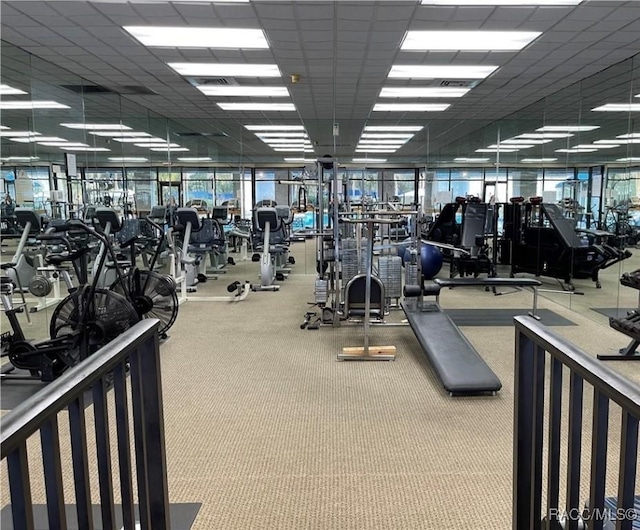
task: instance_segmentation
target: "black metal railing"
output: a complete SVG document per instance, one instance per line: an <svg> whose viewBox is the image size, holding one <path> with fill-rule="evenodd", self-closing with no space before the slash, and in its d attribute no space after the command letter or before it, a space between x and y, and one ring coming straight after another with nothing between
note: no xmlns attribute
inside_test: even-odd
<svg viewBox="0 0 640 530"><path fill-rule="evenodd" d="M73 367L2 418L0 423L1 458L7 462L13 529L34 529L34 517L27 446L27 440L39 430L49 529L67 528L61 457L58 412L68 409L71 455L74 482L77 528L92 530L94 526L89 475L88 426L85 417L85 400L90 394L93 405L96 457L100 504L101 528L114 529L118 518L126 530L135 530L136 524L134 497L137 497L139 523L142 529L164 530L169 528L169 512L158 332L159 320L146 319L127 331L81 363ZM115 514L108 405L108 394L112 387L113 391L121 504L121 513ZM129 397L131 401L136 478L134 482L131 452Z"/></svg>
<svg viewBox="0 0 640 530"><path fill-rule="evenodd" d="M640 516L634 509L634 494L638 460L638 429L640 414L640 387L622 376L551 331L531 317L521 316L514 318L516 331L513 496L513 530L556 529L578 530L585 522L589 529L602 530L605 522L612 521L617 530L631 530L635 519ZM621 423L620 452L617 474L617 506L614 514L605 505L606 470L609 441L609 410L611 402L617 404L622 410ZM591 453L588 501L580 498L580 484L582 465L583 415L591 415ZM568 409L566 465L561 466L561 455L563 376L568 371ZM583 407L585 382L593 388L592 407ZM565 472L566 491L564 506L560 507L561 467ZM546 444L546 481L543 475L543 456ZM548 416L545 430L545 398L548 394ZM547 353L550 361L549 371L545 373ZM543 497L546 497L546 511L542 509ZM549 387L545 393L547 379Z"/></svg>

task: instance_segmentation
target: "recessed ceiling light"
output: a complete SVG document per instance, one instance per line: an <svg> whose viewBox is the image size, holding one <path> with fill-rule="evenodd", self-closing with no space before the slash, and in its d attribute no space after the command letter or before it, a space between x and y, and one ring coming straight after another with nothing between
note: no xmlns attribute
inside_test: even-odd
<svg viewBox="0 0 640 530"><path fill-rule="evenodd" d="M286 87L274 86L243 86L239 85L221 86L199 85L195 87L204 94L208 96L250 97L289 97L289 92Z"/></svg>
<svg viewBox="0 0 640 530"><path fill-rule="evenodd" d="M132 137L119 137L115 136L110 138L116 142L125 143L137 143L141 142L152 143L167 143L167 138L162 138L149 136L149 137L136 136Z"/></svg>
<svg viewBox="0 0 640 530"><path fill-rule="evenodd" d="M577 5L583 0L422 0L422 5L459 6L539 6L552 6Z"/></svg>
<svg viewBox="0 0 640 530"><path fill-rule="evenodd" d="M185 76L216 77L281 77L281 73L279 67L275 64L263 64L209 63L167 63L171 68L181 75Z"/></svg>
<svg viewBox="0 0 640 530"><path fill-rule="evenodd" d="M382 153L392 153L396 152L398 148L394 148L386 147L388 148L377 147L379 148L373 147L356 147L355 151L358 152Z"/></svg>
<svg viewBox="0 0 640 530"><path fill-rule="evenodd" d="M573 134L566 132L548 132L544 133L525 133L517 136L514 138L537 139L547 139L549 138L554 139L571 137L575 136Z"/></svg>
<svg viewBox="0 0 640 530"><path fill-rule="evenodd" d="M584 149L556 149L555 152L566 153L582 153L595 152L598 150L596 149L590 149L586 148Z"/></svg>
<svg viewBox="0 0 640 530"><path fill-rule="evenodd" d="M391 149L395 150L399 149L403 147L403 145L392 144L392 145L362 144L358 144L355 149Z"/></svg>
<svg viewBox="0 0 640 530"><path fill-rule="evenodd" d="M175 143L167 143L165 140L164 143L158 142L147 142L145 138L143 142L133 144L138 147L150 148L153 147L157 148L162 147L166 148L169 147L180 147L180 145Z"/></svg>
<svg viewBox="0 0 640 530"><path fill-rule="evenodd" d="M28 94L28 92L15 88L5 84L0 84L0 95L4 96L5 95L24 95Z"/></svg>
<svg viewBox="0 0 640 530"><path fill-rule="evenodd" d="M581 144L573 146L572 145L572 149L599 149L616 148L620 147L620 144L613 144L605 143L607 144L602 143L604 144L596 144L598 145L590 144Z"/></svg>
<svg viewBox="0 0 640 530"><path fill-rule="evenodd" d="M408 140L388 139L390 140L370 139L360 139L359 145L401 145L405 144Z"/></svg>
<svg viewBox="0 0 640 530"><path fill-rule="evenodd" d="M401 46L402 51L459 51L463 50L472 51L515 51L520 50L540 36L542 32L494 31L486 31L479 30L475 31L408 31Z"/></svg>
<svg viewBox="0 0 640 530"><path fill-rule="evenodd" d="M107 148L94 147L74 146L60 146L61 149L69 151L77 151L106 152L111 150Z"/></svg>
<svg viewBox="0 0 640 530"><path fill-rule="evenodd" d="M42 134L41 133L30 131L0 131L0 137L9 137L13 138L20 137L30 137L39 136Z"/></svg>
<svg viewBox="0 0 640 530"><path fill-rule="evenodd" d="M621 158L615 160L618 162L640 162L640 157L624 157L626 158Z"/></svg>
<svg viewBox="0 0 640 530"><path fill-rule="evenodd" d="M27 156L26 157L20 156L12 156L8 157L0 158L0 160L5 161L35 161L40 159L40 157L35 156L31 157Z"/></svg>
<svg viewBox="0 0 640 530"><path fill-rule="evenodd" d="M596 140L592 143L597 144L619 144L617 145L624 144L640 144L640 138L632 138L622 139L619 138L615 139L608 139Z"/></svg>
<svg viewBox="0 0 640 530"><path fill-rule="evenodd" d="M37 141L36 143L39 145L49 146L56 147L63 147L61 146L70 147L72 146L77 147L89 147L89 144L84 143L80 142L70 142L65 140L63 141Z"/></svg>
<svg viewBox="0 0 640 530"><path fill-rule="evenodd" d="M304 126L300 125L245 125L245 128L251 131L304 131Z"/></svg>
<svg viewBox="0 0 640 530"><path fill-rule="evenodd" d="M559 160L556 158L525 158L520 160L520 162L527 163L538 163L553 162Z"/></svg>
<svg viewBox="0 0 640 530"><path fill-rule="evenodd" d="M540 145L552 142L552 139L523 139L513 138L511 139L506 139L501 141L502 144L517 145L521 144L525 144Z"/></svg>
<svg viewBox="0 0 640 530"><path fill-rule="evenodd" d="M312 163L317 161L314 159L309 159L298 157L286 157L283 159L287 162Z"/></svg>
<svg viewBox="0 0 640 530"><path fill-rule="evenodd" d="M605 112L633 112L640 111L640 104L632 103L610 103L591 109L592 111Z"/></svg>
<svg viewBox="0 0 640 530"><path fill-rule="evenodd" d="M406 141L410 139L414 136L413 134L391 133L374 133L366 132L361 135L361 138L384 139L401 139Z"/></svg>
<svg viewBox="0 0 640 530"><path fill-rule="evenodd" d="M134 138L151 137L150 133L142 132L129 131L119 132L97 131L89 131L89 134L101 137L108 137L113 139L128 138Z"/></svg>
<svg viewBox="0 0 640 530"><path fill-rule="evenodd" d="M147 158L141 157L109 157L108 160L114 162L147 162L148 160Z"/></svg>
<svg viewBox="0 0 640 530"><path fill-rule="evenodd" d="M352 161L354 163L383 163L387 161L387 159L385 158L353 158Z"/></svg>
<svg viewBox="0 0 640 530"><path fill-rule="evenodd" d="M122 28L144 45L150 47L201 48L261 49L269 48L264 32L260 29L218 28L175 27L137 26L126 26Z"/></svg>
<svg viewBox="0 0 640 530"><path fill-rule="evenodd" d="M476 149L475 152L482 153L497 153L495 152L506 153L516 152L520 149L518 148L505 148L501 147L499 148L484 148Z"/></svg>
<svg viewBox="0 0 640 530"><path fill-rule="evenodd" d="M364 131L367 132L417 132L423 129L423 126L365 126Z"/></svg>
<svg viewBox="0 0 640 530"><path fill-rule="evenodd" d="M2 125L0 125L0 130L9 130L10 128L10 127Z"/></svg>
<svg viewBox="0 0 640 530"><path fill-rule="evenodd" d="M272 144L269 144L270 147L275 148L297 148L299 149L312 147L310 143L294 142L289 141L291 142L276 142Z"/></svg>
<svg viewBox="0 0 640 530"><path fill-rule="evenodd" d="M274 151L279 152L291 152L295 151L308 152L314 152L314 148L307 148L299 149L301 148L295 146L293 147L288 147L290 148L279 146L281 147L275 148L274 147Z"/></svg>
<svg viewBox="0 0 640 530"><path fill-rule="evenodd" d="M438 112L443 111L450 107L450 104L411 104L389 103L381 104L379 103L374 105L373 111L388 112L408 112L412 111L423 112Z"/></svg>
<svg viewBox="0 0 640 530"><path fill-rule="evenodd" d="M627 139L640 138L640 133L629 133L631 134L627 134L616 136L616 138L621 139Z"/></svg>
<svg viewBox="0 0 640 530"><path fill-rule="evenodd" d="M383 87L379 96L381 98L440 98L449 97L453 98L462 97L471 90L467 88L443 87Z"/></svg>
<svg viewBox="0 0 640 530"><path fill-rule="evenodd" d="M131 130L131 128L125 125L119 124L102 124L80 123L60 123L61 126L73 129L94 130L99 130L103 131L112 130L118 130L122 131L127 130Z"/></svg>
<svg viewBox="0 0 640 530"><path fill-rule="evenodd" d="M181 157L176 159L179 161L184 162L199 162L212 161L212 157Z"/></svg>
<svg viewBox="0 0 640 530"><path fill-rule="evenodd" d="M31 137L27 137L9 138L9 140L20 143L49 142L67 142L65 138L55 137L31 136Z"/></svg>
<svg viewBox="0 0 640 530"><path fill-rule="evenodd" d="M261 138L307 138L308 136L306 132L257 132L256 135Z"/></svg>
<svg viewBox="0 0 640 530"><path fill-rule="evenodd" d="M216 103L220 108L227 111L256 111L260 112L265 111L296 111L294 104L290 103Z"/></svg>
<svg viewBox="0 0 640 530"><path fill-rule="evenodd" d="M580 125L549 125L536 129L536 131L541 132L552 132L556 131L573 132L583 132L595 130L601 127L600 126Z"/></svg>
<svg viewBox="0 0 640 530"><path fill-rule="evenodd" d="M486 162L490 160L489 158L477 158L457 157L459 158L454 158L454 162Z"/></svg>
<svg viewBox="0 0 640 530"><path fill-rule="evenodd" d="M69 109L70 107L55 101L41 100L32 100L30 101L0 101L0 109L5 110L35 109Z"/></svg>
<svg viewBox="0 0 640 530"><path fill-rule="evenodd" d="M424 65L393 65L388 78L417 79L484 79L500 67L497 66L467 66L445 65L434 65L430 66Z"/></svg>
<svg viewBox="0 0 640 530"><path fill-rule="evenodd" d="M513 145L519 149L525 149L532 148L535 146L532 144L521 144L517 143L519 144L510 144ZM507 149L511 146L508 144L502 144L501 143L500 148L502 151L505 146ZM496 144L492 144L488 146L488 148L493 149L497 148L499 146Z"/></svg>
<svg viewBox="0 0 640 530"><path fill-rule="evenodd" d="M185 152L189 151L189 148L183 147L171 147L166 146L162 147L154 147L150 148L151 151L158 152Z"/></svg>

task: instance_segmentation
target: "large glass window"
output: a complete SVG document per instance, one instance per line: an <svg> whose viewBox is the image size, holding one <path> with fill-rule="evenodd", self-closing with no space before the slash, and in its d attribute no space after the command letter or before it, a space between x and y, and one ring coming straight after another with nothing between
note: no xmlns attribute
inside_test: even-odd
<svg viewBox="0 0 640 530"><path fill-rule="evenodd" d="M383 173L383 198L387 201L398 201L404 204L410 204L415 202L415 171L411 169L407 170L385 170Z"/></svg>
<svg viewBox="0 0 640 530"><path fill-rule="evenodd" d="M51 191L50 175L48 167L37 167L33 168L18 168L16 172L15 188L16 198L16 204L29 208L33 208L39 213L51 215L50 191Z"/></svg>
<svg viewBox="0 0 640 530"><path fill-rule="evenodd" d="M209 211L214 204L214 190L215 174L213 170L203 169L189 169L183 171L185 190L185 196L186 206L196 206L200 209Z"/></svg>
<svg viewBox="0 0 640 530"><path fill-rule="evenodd" d="M131 192L134 203L133 210L138 216L144 216L149 214L152 207L158 204L157 174L155 169L143 168L128 168L126 171L127 185L127 189Z"/></svg>

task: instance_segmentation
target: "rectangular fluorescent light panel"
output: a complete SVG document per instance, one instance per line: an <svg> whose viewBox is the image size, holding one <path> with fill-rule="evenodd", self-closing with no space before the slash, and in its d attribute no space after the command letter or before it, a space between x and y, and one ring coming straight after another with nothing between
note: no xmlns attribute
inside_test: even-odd
<svg viewBox="0 0 640 530"><path fill-rule="evenodd" d="M455 162L486 162L490 160L489 158L475 158L459 157L454 159Z"/></svg>
<svg viewBox="0 0 640 530"><path fill-rule="evenodd" d="M517 147L517 149L525 149L532 148L535 146L532 144L511 144L512 147ZM502 151L505 146L507 149L511 146L508 144L502 144L501 143L500 148ZM488 148L493 149L497 148L499 146L496 144L492 144L488 146Z"/></svg>
<svg viewBox="0 0 640 530"><path fill-rule="evenodd" d="M455 98L462 97L471 90L467 88L441 87L383 87L379 96L381 98L443 98L448 97Z"/></svg>
<svg viewBox="0 0 640 530"><path fill-rule="evenodd" d="M42 141L44 142L37 141L37 144L40 145L56 147L68 147L72 146L77 147L89 147L89 144L78 142L71 142L64 140L66 141Z"/></svg>
<svg viewBox="0 0 640 530"><path fill-rule="evenodd" d="M76 146L60 146L61 149L69 151L96 152L106 152L111 150L107 148L92 147Z"/></svg>
<svg viewBox="0 0 640 530"><path fill-rule="evenodd" d="M142 132L128 131L120 132L96 131L89 131L89 134L101 137L107 137L115 139L124 138L132 138L139 137L137 138L147 137L151 137L150 133Z"/></svg>
<svg viewBox="0 0 640 530"><path fill-rule="evenodd" d="M621 158L615 160L618 162L640 162L640 157L624 157L626 158Z"/></svg>
<svg viewBox="0 0 640 530"><path fill-rule="evenodd" d="M148 160L147 158L141 157L109 157L108 160L114 162L147 162Z"/></svg>
<svg viewBox="0 0 640 530"><path fill-rule="evenodd" d="M478 30L474 31L407 31L400 50L407 51L519 51L540 36L542 32L496 31L487 31Z"/></svg>
<svg viewBox="0 0 640 530"><path fill-rule="evenodd" d="M423 65L393 65L388 78L417 79L484 79L500 67L497 66L473 66L435 65L431 66Z"/></svg>
<svg viewBox="0 0 640 530"><path fill-rule="evenodd" d="M69 109L70 107L55 101L41 100L30 100L28 101L0 101L0 110L5 110L37 109Z"/></svg>
<svg viewBox="0 0 640 530"><path fill-rule="evenodd" d="M247 64L225 63L167 63L169 67L176 71L179 74L184 76L217 77L281 77L281 73L277 64Z"/></svg>
<svg viewBox="0 0 640 530"><path fill-rule="evenodd" d="M357 148L356 147L355 152L366 153L395 153L397 149L384 149L362 148Z"/></svg>
<svg viewBox="0 0 640 530"><path fill-rule="evenodd" d="M317 161L314 159L309 159L298 157L286 157L285 156L284 161L289 162L312 163Z"/></svg>
<svg viewBox="0 0 640 530"><path fill-rule="evenodd" d="M118 131L131 130L131 128L125 125L119 124L102 124L80 123L60 123L61 126L73 129L90 130L98 130L103 131L114 130Z"/></svg>
<svg viewBox="0 0 640 530"><path fill-rule="evenodd" d="M389 133L372 133L366 132L361 135L361 138L382 139L401 139L407 141L413 137L413 134Z"/></svg>
<svg viewBox="0 0 640 530"><path fill-rule="evenodd" d="M10 128L10 127L2 125L0 125L0 130L9 130Z"/></svg>
<svg viewBox="0 0 640 530"><path fill-rule="evenodd" d="M27 137L9 138L9 140L20 143L47 142L67 142L65 138L57 137L31 136L33 137Z"/></svg>
<svg viewBox="0 0 640 530"><path fill-rule="evenodd" d="M195 87L205 95L210 96L248 97L287 97L290 95L287 87L273 86L243 86L239 85L221 86L199 85Z"/></svg>
<svg viewBox="0 0 640 530"><path fill-rule="evenodd" d="M595 152L598 150L596 149L558 149L554 151L556 152L563 153L582 153Z"/></svg>
<svg viewBox="0 0 640 530"><path fill-rule="evenodd" d="M40 159L41 158L36 156L32 157L14 156L9 156L11 157L0 158L0 160L5 161L35 161Z"/></svg>
<svg viewBox="0 0 640 530"><path fill-rule="evenodd" d="M220 108L227 111L256 111L260 112L265 111L295 111L295 106L291 103L216 103Z"/></svg>
<svg viewBox="0 0 640 530"><path fill-rule="evenodd" d="M189 149L185 147L170 147L164 146L166 147L154 147L150 148L151 151L158 152L184 152L189 151Z"/></svg>
<svg viewBox="0 0 640 530"><path fill-rule="evenodd" d="M314 152L314 148L305 148L301 149L298 147L287 148L285 147L277 147L279 148L274 148L274 151L279 152L293 152L297 151L304 152Z"/></svg>
<svg viewBox="0 0 640 530"><path fill-rule="evenodd" d="M640 142L640 138L635 138L621 139L617 138L619 139L611 139L613 140L606 139L600 140L596 140L592 143L597 144L619 144L617 145L624 144L639 144Z"/></svg>
<svg viewBox="0 0 640 530"><path fill-rule="evenodd" d="M245 125L245 128L251 131L304 131L304 126L300 125Z"/></svg>
<svg viewBox="0 0 640 530"><path fill-rule="evenodd" d="M15 88L5 84L0 84L0 95L4 96L7 95L24 95L28 94L28 92Z"/></svg>
<svg viewBox="0 0 640 530"><path fill-rule="evenodd" d="M125 26L122 28L144 45L150 47L196 48L237 49L268 49L269 46L262 29L218 28L174 27L140 26Z"/></svg>
<svg viewBox="0 0 640 530"><path fill-rule="evenodd" d="M554 132L558 131L565 132L585 132L595 130L601 127L600 126L580 125L548 125L540 128L536 129L537 132Z"/></svg>
<svg viewBox="0 0 640 530"><path fill-rule="evenodd" d="M520 162L525 163L537 163L554 162L558 160L557 158L525 158L521 160L520 161Z"/></svg>
<svg viewBox="0 0 640 530"><path fill-rule="evenodd" d="M259 132L255 133L258 137L263 138L307 138L308 136L306 132Z"/></svg>
<svg viewBox="0 0 640 530"><path fill-rule="evenodd" d="M182 157L177 159L178 161L185 162L199 162L212 161L212 157Z"/></svg>
<svg viewBox="0 0 640 530"><path fill-rule="evenodd" d="M525 133L517 136L514 138L518 139L522 138L527 139L557 139L562 138L573 137L574 135L568 132L549 132L545 133Z"/></svg>
<svg viewBox="0 0 640 530"><path fill-rule="evenodd" d="M369 146L378 145L400 145L398 146L404 145L407 141L389 140L362 139L359 141L359 145L371 145Z"/></svg>
<svg viewBox="0 0 640 530"><path fill-rule="evenodd" d="M0 131L0 137L9 137L13 138L22 137L32 137L41 135L41 133L30 131Z"/></svg>
<svg viewBox="0 0 640 530"><path fill-rule="evenodd" d="M552 139L519 139L515 138L511 139L502 140L502 144L514 145L523 144L540 145L552 142Z"/></svg>
<svg viewBox="0 0 640 530"><path fill-rule="evenodd" d="M164 143L156 142L148 142L144 141L146 142L138 143L133 144L138 147L150 148L153 147L157 148L161 147L165 148L170 147L180 147L180 145L175 143L167 143L165 140Z"/></svg>
<svg viewBox="0 0 640 530"><path fill-rule="evenodd" d="M451 104L403 104L395 103L381 104L379 103L374 105L373 111L388 112L409 112L413 111L418 112L438 112L443 111L449 108Z"/></svg>
<svg viewBox="0 0 640 530"><path fill-rule="evenodd" d="M512 149L510 148L504 148L500 147L502 148L484 148L476 149L475 152L482 153L494 153L498 152L503 153L507 153L516 152L520 150L517 148Z"/></svg>
<svg viewBox="0 0 640 530"><path fill-rule="evenodd" d="M152 143L167 143L167 138L151 137L152 136L146 137L137 136L133 137L116 137L118 136L110 138L116 142L125 143L137 143L141 142Z"/></svg>
<svg viewBox="0 0 640 530"><path fill-rule="evenodd" d="M565 6L578 5L582 0L422 0L422 5L453 6L534 6Z"/></svg>
<svg viewBox="0 0 640 530"><path fill-rule="evenodd" d="M385 158L353 158L352 161L354 163L384 163L388 160Z"/></svg>
<svg viewBox="0 0 640 530"><path fill-rule="evenodd" d="M592 109L592 111L601 112L633 112L640 111L640 103L609 103Z"/></svg>
<svg viewBox="0 0 640 530"><path fill-rule="evenodd" d="M616 138L621 139L627 139L640 138L640 133L629 133L631 134L627 134L616 136Z"/></svg>
<svg viewBox="0 0 640 530"><path fill-rule="evenodd" d="M395 132L417 132L423 129L423 126L365 126L364 131L367 132L386 132L390 133Z"/></svg>
<svg viewBox="0 0 640 530"><path fill-rule="evenodd" d="M581 144L573 146L572 145L572 149L601 149L616 148L620 147L620 144L596 144L598 145L590 144Z"/></svg>

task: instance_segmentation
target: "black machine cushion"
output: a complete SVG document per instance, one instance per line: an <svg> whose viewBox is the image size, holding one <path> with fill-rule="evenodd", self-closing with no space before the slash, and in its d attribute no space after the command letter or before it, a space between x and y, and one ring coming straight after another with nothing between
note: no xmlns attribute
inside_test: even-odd
<svg viewBox="0 0 640 530"><path fill-rule="evenodd" d="M502 386L499 379L453 322L448 315L438 309L431 311L420 311L402 303L403 309L411 326L427 357L441 381L445 389L453 394L475 394L499 391Z"/></svg>
<svg viewBox="0 0 640 530"><path fill-rule="evenodd" d="M106 227L107 223L111 223L111 233L116 233L120 231L122 227L119 216L116 211L110 208L104 208L96 208L95 213L95 218L103 229L107 228Z"/></svg>
<svg viewBox="0 0 640 530"><path fill-rule="evenodd" d="M190 221L192 228L192 233L200 230L202 226L196 209L192 207L184 208L178 208L176 212L176 216L180 225L186 226Z"/></svg>
<svg viewBox="0 0 640 530"><path fill-rule="evenodd" d="M31 223L30 232L31 234L35 233L39 233L41 229L41 225L40 218L33 209L29 208L16 207L14 213L14 215L19 226L24 228L29 221Z"/></svg>

